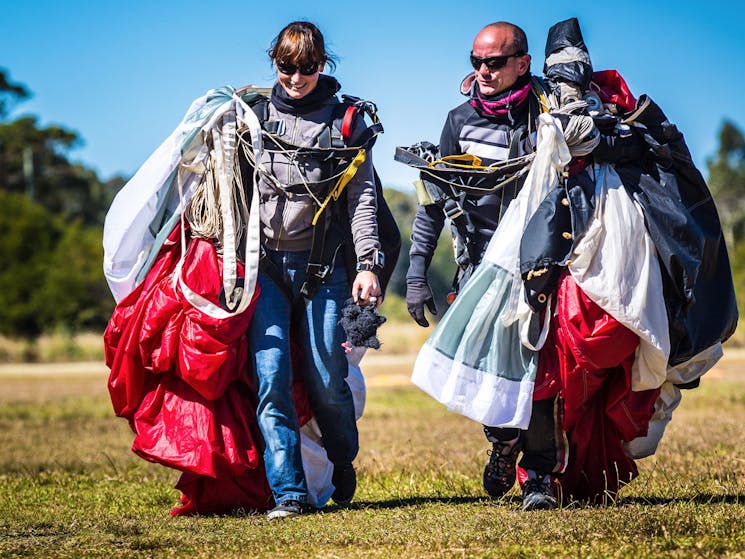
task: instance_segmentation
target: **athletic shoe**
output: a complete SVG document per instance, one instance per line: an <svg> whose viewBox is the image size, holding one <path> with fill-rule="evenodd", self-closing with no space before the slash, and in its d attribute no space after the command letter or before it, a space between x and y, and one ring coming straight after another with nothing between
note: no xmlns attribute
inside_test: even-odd
<svg viewBox="0 0 745 559"><path fill-rule="evenodd" d="M488 451L489 457L483 473L483 486L486 492L493 498L499 498L505 495L514 485L516 478L516 463L520 448L519 439L515 439L507 442L501 441L492 441L492 450Z"/></svg>
<svg viewBox="0 0 745 559"><path fill-rule="evenodd" d="M296 500L289 500L281 503L266 513L269 520L280 519L301 515L310 511L309 506L306 504Z"/></svg>
<svg viewBox="0 0 745 559"><path fill-rule="evenodd" d="M532 470L527 470L528 476L523 485L523 501L522 510L527 511L545 509L556 509L558 506L557 501L554 495L552 478L549 474L541 475Z"/></svg>
<svg viewBox="0 0 745 559"><path fill-rule="evenodd" d="M356 490L356 472L354 467L351 463L335 465L332 477L332 484L336 487L331 497L337 505L346 506L351 502Z"/></svg>

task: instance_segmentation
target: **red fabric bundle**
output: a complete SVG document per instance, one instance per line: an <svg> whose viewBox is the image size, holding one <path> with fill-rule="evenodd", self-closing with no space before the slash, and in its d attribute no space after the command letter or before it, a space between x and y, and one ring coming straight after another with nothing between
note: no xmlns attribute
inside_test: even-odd
<svg viewBox="0 0 745 559"><path fill-rule="evenodd" d="M638 336L615 320L585 295L568 273L564 273L559 283L557 295L557 318L554 337L561 381L561 396L563 400L563 429L567 434L569 445L569 463L560 481L564 498L585 499L595 502L607 495L612 497L622 485L632 480L638 473L634 461L625 454L622 443L646 434L659 390L631 391L631 371L638 342Z"/></svg>
<svg viewBox="0 0 745 559"><path fill-rule="evenodd" d="M636 99L630 91L623 77L615 70L594 71L590 88L597 92L603 103L612 103L617 105L625 112L633 111L636 107Z"/></svg>
<svg viewBox="0 0 745 559"><path fill-rule="evenodd" d="M239 315L223 319L215 319L192 307L174 284L173 274L180 256L179 227L169 237L145 280L116 307L104 336L107 366L111 369L109 389L115 414L128 419L135 434L132 450L143 458L184 472L176 487L182 491L182 507L173 509L172 514L228 512L236 508L264 510L274 505L260 458L262 445L255 415L256 402L251 376L248 369L246 332L259 292L258 287L249 308ZM192 238L183 264L182 277L189 288L217 305L221 288L222 262L210 241ZM302 425L310 419L311 412L301 381L295 384L296 407Z"/></svg>

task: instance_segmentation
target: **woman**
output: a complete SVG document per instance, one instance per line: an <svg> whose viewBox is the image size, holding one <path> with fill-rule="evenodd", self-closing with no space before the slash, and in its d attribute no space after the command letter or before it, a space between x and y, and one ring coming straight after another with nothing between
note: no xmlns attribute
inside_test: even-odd
<svg viewBox="0 0 745 559"><path fill-rule="evenodd" d="M336 250L331 268L311 295L304 288L314 233L314 219L333 182L332 171L324 155L307 148L318 148L341 103L335 96L340 87L334 78L321 73L327 64L335 66L318 28L310 22L293 22L286 26L274 40L268 53L279 76L271 94L266 121L276 133L264 132L262 159L257 172L262 240L266 253L259 276L261 292L248 332L249 346L257 381L259 426L265 442L264 455L266 474L277 506L268 512L269 519L293 516L308 511L308 491L301 460L299 427L292 396L292 375L302 374L329 459L333 464L334 501L342 506L351 502L356 486L356 474L352 463L358 451L358 438L351 392L345 381L348 365L344 352L345 333L339 325L342 307L350 295L361 305L379 301L381 290L376 272L380 251L376 218L376 194L372 161L368 153L345 189L346 209L351 226L358 271L350 286L344 250ZM366 130L362 117L354 120L350 144ZM297 355L291 361L290 338Z"/></svg>

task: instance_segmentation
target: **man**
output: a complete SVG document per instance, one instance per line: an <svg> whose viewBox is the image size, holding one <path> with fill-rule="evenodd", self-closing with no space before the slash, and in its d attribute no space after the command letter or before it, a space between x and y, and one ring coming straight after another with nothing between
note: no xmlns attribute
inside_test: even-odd
<svg viewBox="0 0 745 559"><path fill-rule="evenodd" d="M462 82L461 91L470 98L449 113L440 138L439 157L468 154L477 157L483 166L514 158L533 150L535 138L531 136L539 110L536 96L533 91L527 40L524 31L511 23L497 22L486 26L475 37L470 57L474 72ZM425 327L429 325L425 313L425 307L434 315L437 311L432 292L427 281L427 271L447 215L451 220L459 270L453 285L456 291L463 286L473 270L479 263L506 207L519 191L521 180L513 180L483 195L453 191L453 199L419 206L413 224L406 298L408 311L417 323ZM483 474L484 489L494 498L502 497L515 484L517 455L522 451L520 466L529 472L523 488L523 509L556 508L551 474L561 469L557 462L558 440L554 433L554 398L534 402L530 424L526 431L510 428L484 427L484 431L493 448Z"/></svg>

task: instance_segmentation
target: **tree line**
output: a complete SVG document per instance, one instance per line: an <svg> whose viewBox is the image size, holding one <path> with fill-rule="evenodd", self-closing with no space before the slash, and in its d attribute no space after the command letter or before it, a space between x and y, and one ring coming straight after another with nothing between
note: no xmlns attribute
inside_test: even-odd
<svg viewBox="0 0 745 559"><path fill-rule="evenodd" d="M90 167L70 161L70 152L83 143L77 132L58 125L41 126L36 116L24 116L11 120L9 116L14 107L30 97L31 93L25 85L12 81L8 72L0 68L0 225L3 234L0 238L0 336L29 339L54 331L74 333L83 330L103 331L115 305L102 274L102 235L104 218L113 198L127 178L118 176L104 181ZM740 310L745 308L745 268L745 136L735 123L726 120L719 131L717 151L707 163L709 185L717 203L732 262ZM403 243L400 259L391 281L383 310L390 320L409 320L405 307L405 282L411 229L417 202L412 190L386 189L385 195L401 230ZM455 269L447 227L432 262L429 277L442 316Z"/></svg>
<svg viewBox="0 0 745 559"><path fill-rule="evenodd" d="M103 182L92 169L70 160L68 153L83 142L76 132L57 125L41 126L36 116L23 116L13 120L8 118L13 107L32 96L26 86L12 81L6 71L0 69L0 229L3 233L0 237L0 334L8 337L31 339L41 334L60 330L71 333L91 329L102 330L115 306L102 274L102 226L104 217L115 193L126 181L121 176Z"/></svg>

